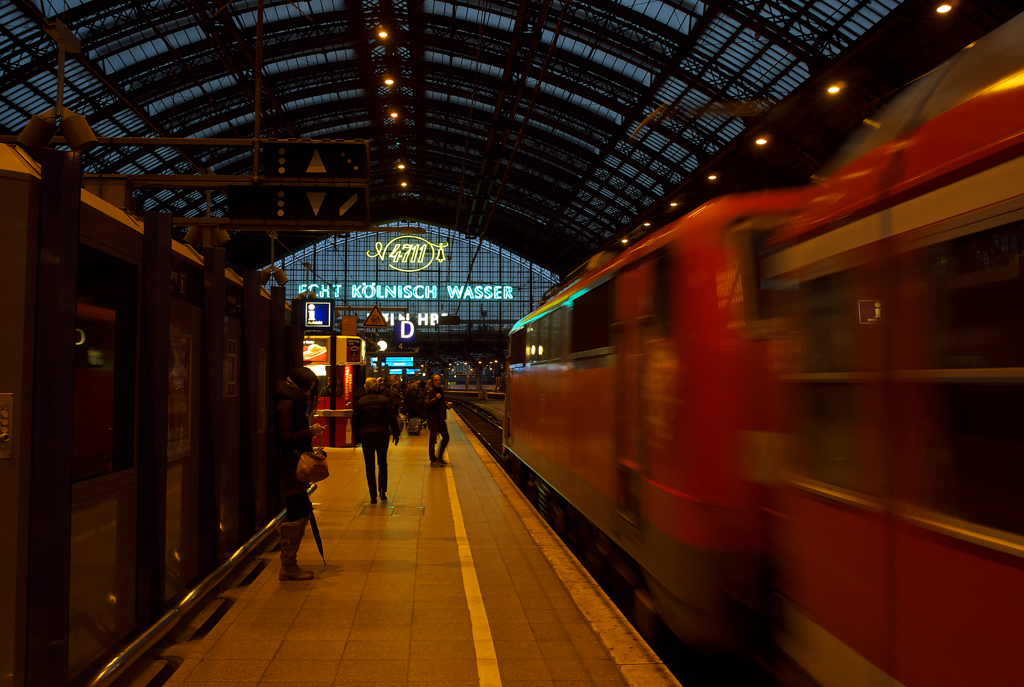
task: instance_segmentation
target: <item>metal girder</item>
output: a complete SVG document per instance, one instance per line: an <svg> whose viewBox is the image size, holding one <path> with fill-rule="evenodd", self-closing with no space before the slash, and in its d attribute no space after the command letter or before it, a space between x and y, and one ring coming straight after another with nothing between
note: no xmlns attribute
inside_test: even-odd
<svg viewBox="0 0 1024 687"><path fill-rule="evenodd" d="M495 175L509 143L511 128L505 130L504 134L497 138L494 126L506 118L514 126L523 94L523 88L508 89L510 85L525 86L534 62L539 41L551 6L551 0L541 0L541 6L533 10L536 14L530 15L532 0L520 0L512 36L530 36L526 39L512 38L502 74L502 83L494 102L491 120L491 133L483 150L481 163L477 173L481 178L488 174L487 166L492 165ZM469 198L470 204L481 199L485 206L497 201L497 196L491 201L492 184L489 184L482 198L478 188ZM481 219L479 225L486 231L486 219ZM479 216L484 218L486 207L480 207ZM519 55L521 45L525 50L525 55ZM506 111L506 100L510 101Z"/></svg>
<svg viewBox="0 0 1024 687"><path fill-rule="evenodd" d="M125 107L140 119L153 131L162 137L169 135L148 117L147 113L133 103L131 99L118 87L109 81L105 74L94 65L86 56L84 52L74 53L74 59L78 62L109 90L114 97L124 103ZM42 30L48 26L48 22L28 0L12 0L24 14L35 22ZM179 149L175 149L177 153L196 168L201 168L191 157Z"/></svg>
<svg viewBox="0 0 1024 687"><path fill-rule="evenodd" d="M794 12L776 0L704 0L705 4L730 17L747 29L766 36L772 43L781 47L811 66L815 66L822 55L814 53L811 47L796 40L781 27L770 21L766 21L764 17L769 8L775 10L791 24L798 19L805 18L807 14L804 7L793 5Z"/></svg>
<svg viewBox="0 0 1024 687"><path fill-rule="evenodd" d="M483 231L493 202L495 231L500 220L540 238L558 231L550 240L573 255L640 214L666 191L688 183L693 166L723 160L739 148L736 120L667 120L654 124L635 146L622 145L634 124L662 100L683 97L718 102L791 89L791 84L774 85L804 62L811 67L832 60L858 34L843 27L869 0L830 5L823 15L805 2L782 0L705 0L704 4L625 5L613 0L592 0L570 6L558 31L552 13L563 9L547 0L506 0L482 3L459 0L452 17L422 0L353 1L309 19L292 14L266 23L265 64L281 64L263 72L268 116L294 136L323 132L373 137L372 187L387 187L399 180L392 165L399 156L409 157L408 178L420 193L446 198L453 218L460 193L466 191L465 210L475 215L469 233ZM164 130L183 135L214 131L244 135L253 111L251 7L211 0L153 5L146 0L92 1L68 9L61 17L82 35L96 81L85 84L72 97L93 102L109 133L121 126L128 135ZM243 150L170 141L131 148L99 148L84 157L87 170L186 171L177 160L226 172L244 172L251 159ZM778 164L814 164L819 151L778 125L774 139L793 152ZM146 204L199 210L204 198L192 191L145 191ZM46 55L32 64L13 60L0 80L47 92L25 77L45 74ZM753 77L767 50L777 48L787 54L779 70ZM34 0L13 0L40 28L45 22ZM46 42L22 31L11 42L37 52ZM310 65L305 57L335 51L353 51L337 61ZM383 23L392 34L385 51L370 30ZM384 70L399 80L390 91L378 83ZM399 107L404 117L392 124L384 108ZM553 31L559 35L557 47L545 63ZM543 63L547 64L540 91L535 84ZM119 122L129 111L141 124ZM753 125L772 124L773 112ZM346 89L366 95L339 98ZM286 10L291 0L272 0Z"/></svg>
<svg viewBox="0 0 1024 687"><path fill-rule="evenodd" d="M255 60L246 47L246 43L235 24L229 2L218 10L225 18L224 27L230 35L226 37L222 36L221 24L209 16L197 0L188 0L197 19L197 26L203 29L215 52L219 52L226 66L235 73L235 77L241 90L255 102L255 95L252 87L247 83L245 71L237 63L231 54L227 44L229 42L243 55L249 73L255 74ZM264 78L263 89L267 95L285 129L293 138L297 135L268 81Z"/></svg>

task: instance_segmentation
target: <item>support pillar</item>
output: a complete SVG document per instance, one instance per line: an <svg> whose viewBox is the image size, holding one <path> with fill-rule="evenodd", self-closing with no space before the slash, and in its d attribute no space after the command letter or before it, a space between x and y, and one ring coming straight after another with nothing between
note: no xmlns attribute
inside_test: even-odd
<svg viewBox="0 0 1024 687"><path fill-rule="evenodd" d="M168 421L168 379L170 316L170 291L168 286L171 267L172 233L172 215L168 213L146 212L144 223L142 279L142 320L140 374L137 529L140 534L137 550L137 617L140 625L149 625L162 615L164 601L166 550L166 513Z"/></svg>
<svg viewBox="0 0 1024 687"><path fill-rule="evenodd" d="M258 505L263 505L263 498L255 487L258 482L266 483L255 478L261 474L258 445L259 438L260 396L259 391L261 383L259 355L260 343L260 273L252 270L245 270L243 280L242 305L243 331L240 370L240 393L241 397L239 462L239 531L243 540L255 532ZM264 464L262 472L267 472Z"/></svg>
<svg viewBox="0 0 1024 687"><path fill-rule="evenodd" d="M204 267L204 295L200 400L200 415L198 552L201 574L213 571L219 561L220 537L220 512L221 476L224 447L223 428L223 372L224 368L226 291L225 284L225 252L223 248L206 247L203 251Z"/></svg>
<svg viewBox="0 0 1024 687"><path fill-rule="evenodd" d="M65 685L68 679L68 639L70 592L70 554L74 397L74 335L76 324L77 278L81 176L81 153L43 149L38 244L37 293L47 295L36 300L32 407L26 657L26 685Z"/></svg>

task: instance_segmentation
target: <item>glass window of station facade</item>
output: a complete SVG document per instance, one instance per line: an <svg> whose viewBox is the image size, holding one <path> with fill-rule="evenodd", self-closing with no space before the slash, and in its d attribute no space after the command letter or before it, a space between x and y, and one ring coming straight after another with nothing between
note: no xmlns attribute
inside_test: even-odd
<svg viewBox="0 0 1024 687"><path fill-rule="evenodd" d="M395 231L363 232L330 236L275 263L287 273L286 296L290 300L306 292L310 297L334 299L336 307L351 308L361 325L371 306L386 308L407 308L407 312L385 310L382 315L392 323L403 318L415 322L420 333L465 333L474 339L506 337L511 326L541 303L546 292L560 280L558 276L497 245L440 226L408 221L386 225ZM440 317L453 314L462 320L458 325L440 325ZM424 233L401 233L416 228Z"/></svg>

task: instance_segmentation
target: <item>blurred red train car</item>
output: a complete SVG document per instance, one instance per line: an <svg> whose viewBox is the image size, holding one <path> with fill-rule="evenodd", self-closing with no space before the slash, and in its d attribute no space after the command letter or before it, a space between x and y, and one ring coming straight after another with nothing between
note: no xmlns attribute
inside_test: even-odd
<svg viewBox="0 0 1024 687"><path fill-rule="evenodd" d="M911 86L857 132L820 182L810 187L724 197L710 202L574 281L513 328L510 339L504 450L514 468L523 463L562 506L556 516L579 514L638 569L638 600L686 642L721 652L744 652L772 618L779 647L821 685L1024 685L1024 669L1015 650L1024 644L1024 292L1020 263L1024 244L1024 14L1012 20Z"/></svg>

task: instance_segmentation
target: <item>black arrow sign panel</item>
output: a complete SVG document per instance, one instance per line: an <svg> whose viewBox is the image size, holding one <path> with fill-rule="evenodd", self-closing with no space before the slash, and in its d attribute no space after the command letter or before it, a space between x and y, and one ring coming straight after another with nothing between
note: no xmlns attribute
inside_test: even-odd
<svg viewBox="0 0 1024 687"><path fill-rule="evenodd" d="M261 159L265 178L297 178L369 181L369 153L368 144L363 141L311 141L306 142L266 144L262 146Z"/></svg>
<svg viewBox="0 0 1024 687"><path fill-rule="evenodd" d="M298 187L254 186L250 187L232 187L228 188L229 216L232 220L317 220L349 222L365 226L369 221L369 205L367 201L367 189L361 186L349 187Z"/></svg>

